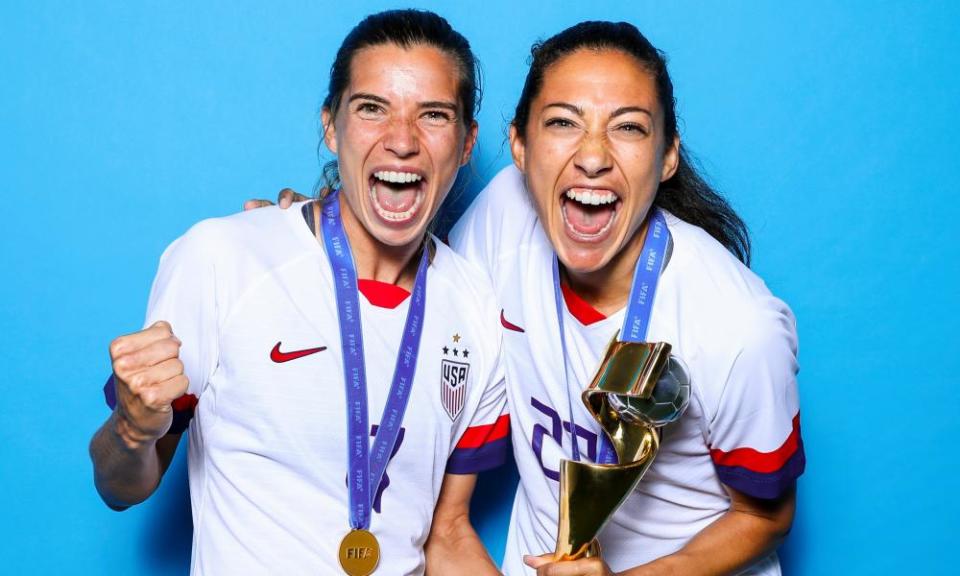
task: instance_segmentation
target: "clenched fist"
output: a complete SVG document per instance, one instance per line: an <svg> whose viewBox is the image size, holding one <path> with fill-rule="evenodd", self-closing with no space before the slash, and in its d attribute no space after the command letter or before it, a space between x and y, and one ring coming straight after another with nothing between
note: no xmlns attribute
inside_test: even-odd
<svg viewBox="0 0 960 576"><path fill-rule="evenodd" d="M116 409L117 431L129 448L133 449L158 439L165 435L171 426L173 418L172 402L188 390L188 382L179 354L181 343L173 333L170 324L164 321L159 321L144 330L117 338L111 343L110 348L117 400Z"/></svg>

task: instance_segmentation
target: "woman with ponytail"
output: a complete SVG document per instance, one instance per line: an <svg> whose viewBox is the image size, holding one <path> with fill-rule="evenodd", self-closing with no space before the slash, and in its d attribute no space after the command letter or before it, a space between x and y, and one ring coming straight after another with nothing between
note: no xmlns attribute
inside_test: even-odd
<svg viewBox="0 0 960 576"><path fill-rule="evenodd" d="M673 89L664 56L630 23L583 22L533 46L531 66L509 131L514 166L502 171L477 198L450 235L452 247L490 272L501 310L514 452L520 473L503 568L508 575L631 574L780 574L775 549L791 526L795 505L794 484L804 467L796 383L797 341L794 316L748 267L750 242L742 220L696 171L679 137ZM680 418L662 429L659 456L599 535L600 556L564 562L553 562L558 522L560 460L603 461L604 434L579 399L613 338L625 340L627 331L644 326L632 339L671 343L673 356L685 365L691 386L689 407Z"/></svg>
<svg viewBox="0 0 960 576"><path fill-rule="evenodd" d="M509 449L496 303L486 275L431 236L427 229L472 151L477 129L474 118L479 99L479 68L467 40L438 15L427 11L397 10L369 15L347 34L335 58L322 111L323 143L335 156L336 185L319 199L288 210L264 209L200 222L172 244L163 255L150 298L145 329L115 339L110 348L114 374L104 391L113 411L91 441L95 483L105 503L118 510L140 503L155 492L184 432L189 438L188 460L193 517L192 574L422 574L497 573L466 514L477 472L501 464Z"/></svg>

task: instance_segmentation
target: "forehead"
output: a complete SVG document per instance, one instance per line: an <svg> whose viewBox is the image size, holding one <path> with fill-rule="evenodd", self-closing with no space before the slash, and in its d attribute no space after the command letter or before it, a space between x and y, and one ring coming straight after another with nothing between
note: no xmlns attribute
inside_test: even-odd
<svg viewBox="0 0 960 576"><path fill-rule="evenodd" d="M634 57L622 51L610 49L603 50L581 49L561 58L545 70L543 84L538 97L542 105L557 101L615 109L624 106L639 106L652 111L659 109L655 81L651 73Z"/></svg>
<svg viewBox="0 0 960 576"><path fill-rule="evenodd" d="M445 101L456 102L458 85L457 64L451 56L432 46L418 44L405 48L391 43L362 48L352 58L350 70L350 82L347 93L369 93L388 98L411 98L417 101Z"/></svg>

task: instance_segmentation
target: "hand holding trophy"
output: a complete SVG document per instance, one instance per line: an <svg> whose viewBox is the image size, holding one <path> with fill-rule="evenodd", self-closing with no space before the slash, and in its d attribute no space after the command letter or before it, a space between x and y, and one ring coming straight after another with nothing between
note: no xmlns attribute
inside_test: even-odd
<svg viewBox="0 0 960 576"><path fill-rule="evenodd" d="M562 460L560 470L560 506L558 532L554 561L564 561L599 555L599 544L595 537L636 486L654 459L659 449L660 427L678 419L687 407L690 394L689 376L683 365L670 354L671 346L666 343L626 342L613 340L610 345L592 382L582 394L582 400L608 437L616 456L616 464L598 464L580 461Z"/></svg>

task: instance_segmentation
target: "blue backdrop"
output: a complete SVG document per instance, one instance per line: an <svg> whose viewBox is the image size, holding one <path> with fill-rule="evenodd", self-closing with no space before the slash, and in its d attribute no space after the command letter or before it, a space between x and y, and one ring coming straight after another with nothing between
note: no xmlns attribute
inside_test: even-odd
<svg viewBox="0 0 960 576"><path fill-rule="evenodd" d="M808 468L799 485L799 516L782 554L787 574L955 573L950 564L960 511L954 476L960 395L958 388L958 222L960 10L951 2L738 2L710 4L638 1L570 3L487 0L479 4L414 3L441 12L472 41L486 69L480 140L468 196L510 160L504 145L505 123L521 87L531 42L583 19L629 19L671 56L685 140L753 229L755 268L796 311L801 339L801 397ZM109 369L107 345L113 336L138 329L157 260L164 246L201 218L234 213L246 197L272 197L283 185L309 191L318 173L317 111L335 49L349 28L367 13L398 4L331 2L6 2L0 8L0 184L4 217L0 255L0 363L5 369L0 409L1 571L8 574L184 574L189 563L190 519L182 452L155 499L122 515L107 510L95 493L85 446L107 413L99 388ZM512 472L484 477L478 506L480 530L497 557L502 551Z"/></svg>

